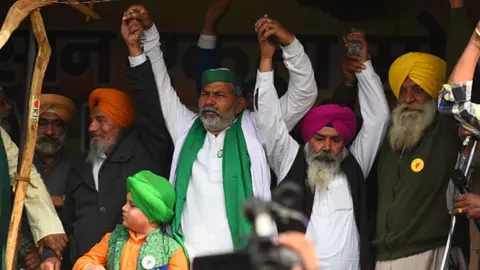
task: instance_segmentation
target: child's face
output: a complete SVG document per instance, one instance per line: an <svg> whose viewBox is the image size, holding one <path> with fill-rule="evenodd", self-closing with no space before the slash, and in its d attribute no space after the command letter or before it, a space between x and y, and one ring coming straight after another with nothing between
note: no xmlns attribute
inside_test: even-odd
<svg viewBox="0 0 480 270"><path fill-rule="evenodd" d="M146 226L148 226L150 222L149 220L141 210L135 206L134 202L132 200L131 195L132 194L128 193L126 198L127 200L126 204L124 205L122 209L123 219L123 225L131 230L136 232L144 230Z"/></svg>

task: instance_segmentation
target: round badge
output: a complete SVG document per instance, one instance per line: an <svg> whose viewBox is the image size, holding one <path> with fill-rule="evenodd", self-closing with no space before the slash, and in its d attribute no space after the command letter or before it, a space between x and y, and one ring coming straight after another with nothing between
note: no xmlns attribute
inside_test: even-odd
<svg viewBox="0 0 480 270"><path fill-rule="evenodd" d="M142 266L143 268L148 270L153 268L154 267L156 262L155 260L156 259L151 256L147 256L143 258L142 262Z"/></svg>
<svg viewBox="0 0 480 270"><path fill-rule="evenodd" d="M418 158L417 158L413 160L411 164L411 169L412 171L417 173L423 170L424 166L424 161L422 159Z"/></svg>

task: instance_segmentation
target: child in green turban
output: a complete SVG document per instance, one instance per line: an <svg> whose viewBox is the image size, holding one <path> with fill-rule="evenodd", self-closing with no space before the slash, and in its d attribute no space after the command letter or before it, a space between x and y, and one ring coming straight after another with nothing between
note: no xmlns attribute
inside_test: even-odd
<svg viewBox="0 0 480 270"><path fill-rule="evenodd" d="M118 226L112 233L108 233L102 238L101 242L97 244L86 254L76 261L73 270L86 270L107 269L112 270L135 269L144 269L175 270L179 269L188 270L188 263L182 245L165 233L162 229L162 225L171 221L174 215L175 191L171 184L165 179L148 171L142 171L127 179L127 201L123 208L123 224Z"/></svg>

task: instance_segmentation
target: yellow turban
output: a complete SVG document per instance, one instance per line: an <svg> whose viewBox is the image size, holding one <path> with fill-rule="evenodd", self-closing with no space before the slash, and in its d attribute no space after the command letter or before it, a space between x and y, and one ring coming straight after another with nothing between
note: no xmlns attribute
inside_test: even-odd
<svg viewBox="0 0 480 270"><path fill-rule="evenodd" d="M405 54L396 59L389 69L389 81L392 91L398 100L401 86L407 77L424 89L430 96L436 100L438 99L439 93L444 83L445 83L446 71L447 66L445 61L440 58L430 54L415 52Z"/></svg>
<svg viewBox="0 0 480 270"><path fill-rule="evenodd" d="M50 110L56 114L66 123L71 123L75 115L76 108L72 100L66 97L61 95L51 94L42 94L40 97L40 115Z"/></svg>
<svg viewBox="0 0 480 270"><path fill-rule="evenodd" d="M119 90L115 89L103 88L94 90L89 97L89 108L91 112L95 106L98 106L100 110L113 120L114 122L123 127L126 128L133 126L135 119L135 105L133 99L127 94Z"/></svg>

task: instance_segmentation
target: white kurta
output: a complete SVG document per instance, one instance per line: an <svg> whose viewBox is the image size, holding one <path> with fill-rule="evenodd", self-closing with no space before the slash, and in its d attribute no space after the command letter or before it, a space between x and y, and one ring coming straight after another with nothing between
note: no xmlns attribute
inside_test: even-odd
<svg viewBox="0 0 480 270"><path fill-rule="evenodd" d="M345 174L338 173L328 187L328 190L317 190L315 194L311 217L307 230L306 235L315 244L318 261L322 269L354 270L359 269L359 234L355 219L353 208L353 202L350 193L349 184Z"/></svg>
<svg viewBox="0 0 480 270"><path fill-rule="evenodd" d="M317 190L314 197L314 202L306 235L315 245L319 264L321 269L338 269L347 270L359 269L359 236L354 214L352 200L348 183L345 174L339 173L334 177L327 190ZM380 78L375 72L370 61L365 62L366 69L357 74L359 90L359 100L364 124L349 150L357 161L366 177L369 173L388 127L389 115L389 110ZM273 83L273 71L258 74L261 78L258 87L258 111L256 120L259 137L266 152L269 163L279 179L283 179L290 170L299 147L298 143L289 135L285 124L279 116L281 110Z"/></svg>
<svg viewBox="0 0 480 270"><path fill-rule="evenodd" d="M219 151L223 149L225 131L216 137L208 133L203 146L194 162L181 221L181 228L190 257L234 251L226 215L223 189L222 168L222 159L219 155ZM171 84L160 46L159 34L155 26L144 32L142 38L144 49L152 64L162 109L169 132L175 144L175 149L170 177L170 182L175 183L177 160L184 141L189 130L198 115L191 111L182 104ZM290 87L284 99L284 119L293 127L305 114L313 104L317 95L317 90L310 62L297 39L291 46L284 48L284 54L289 66L294 69L301 70L290 76L305 78L300 88ZM257 136L252 112L245 111L242 120L242 126L251 162L251 172L254 195L269 200L270 196L270 173L265 154ZM129 57L131 66L137 66L147 60L145 54L137 57Z"/></svg>

